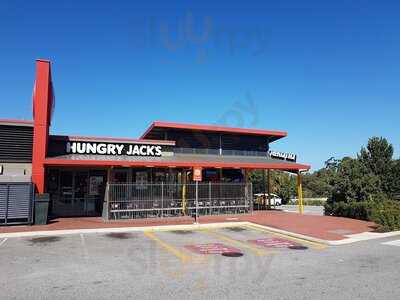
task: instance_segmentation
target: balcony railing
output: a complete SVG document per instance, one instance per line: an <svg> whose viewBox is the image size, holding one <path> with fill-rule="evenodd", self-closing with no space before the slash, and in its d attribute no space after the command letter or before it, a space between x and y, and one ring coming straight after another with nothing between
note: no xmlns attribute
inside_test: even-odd
<svg viewBox="0 0 400 300"><path fill-rule="evenodd" d="M174 148L174 153L183 154L194 154L213 155L217 155L238 156L250 156L265 157L269 154L268 153L267 151L259 151L237 150L230 150L222 149L222 151L219 150L221 149L201 148L190 148L176 147L178 148Z"/></svg>

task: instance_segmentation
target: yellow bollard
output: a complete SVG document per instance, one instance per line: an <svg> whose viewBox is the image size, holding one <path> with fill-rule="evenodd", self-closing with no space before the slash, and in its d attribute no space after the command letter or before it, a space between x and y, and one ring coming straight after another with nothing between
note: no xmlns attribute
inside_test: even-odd
<svg viewBox="0 0 400 300"><path fill-rule="evenodd" d="M298 171L297 178L297 187L298 199L298 203L299 213L302 214L303 214L304 210L303 201L302 182L302 176L300 171Z"/></svg>

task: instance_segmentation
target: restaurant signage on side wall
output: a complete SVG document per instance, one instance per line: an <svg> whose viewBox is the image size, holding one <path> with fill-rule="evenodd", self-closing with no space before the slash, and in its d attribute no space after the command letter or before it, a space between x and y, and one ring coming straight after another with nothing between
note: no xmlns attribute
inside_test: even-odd
<svg viewBox="0 0 400 300"><path fill-rule="evenodd" d="M292 153L287 153L278 151L270 150L268 153L271 158L279 159L289 161L296 162L297 160L297 155Z"/></svg>

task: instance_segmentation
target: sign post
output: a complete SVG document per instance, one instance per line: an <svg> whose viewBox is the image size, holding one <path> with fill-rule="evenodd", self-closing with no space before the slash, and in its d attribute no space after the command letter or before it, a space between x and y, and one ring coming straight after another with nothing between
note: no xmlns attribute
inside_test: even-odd
<svg viewBox="0 0 400 300"><path fill-rule="evenodd" d="M194 167L193 170L193 181L195 181L195 216L195 220L196 224L199 216L198 213L198 182L201 181L202 181L202 168L200 167Z"/></svg>
<svg viewBox="0 0 400 300"><path fill-rule="evenodd" d="M195 222L197 223L199 215L198 214L198 181L196 181L196 198L195 200L196 204L195 202L196 207Z"/></svg>

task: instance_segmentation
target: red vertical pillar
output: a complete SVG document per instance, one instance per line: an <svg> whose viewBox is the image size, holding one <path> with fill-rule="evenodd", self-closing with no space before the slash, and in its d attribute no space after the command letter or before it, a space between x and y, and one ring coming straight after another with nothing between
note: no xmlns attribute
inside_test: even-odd
<svg viewBox="0 0 400 300"><path fill-rule="evenodd" d="M45 189L45 172L44 161L46 157L50 123L51 123L51 117L53 102L53 93L51 77L50 62L43 60L36 60L36 74L33 95L33 109L34 129L33 142L32 165L32 180L36 187L37 193L44 193Z"/></svg>

